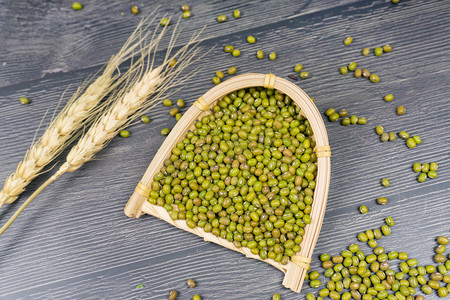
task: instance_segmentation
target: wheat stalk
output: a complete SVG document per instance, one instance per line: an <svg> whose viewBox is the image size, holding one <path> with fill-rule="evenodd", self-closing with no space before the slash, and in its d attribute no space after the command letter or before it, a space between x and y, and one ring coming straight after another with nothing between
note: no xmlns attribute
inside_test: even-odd
<svg viewBox="0 0 450 300"><path fill-rule="evenodd" d="M116 70L122 63L134 55L137 47L141 46L141 42L147 38L149 34L142 34L154 21L155 17L149 22L150 16L141 22L134 31L117 54L111 57L100 76L88 86L89 80L80 86L63 109L44 132L41 138L28 149L23 160L18 165L15 172L8 177L5 182L3 188L0 192L0 207L5 203L13 203L25 189L27 185L41 173L43 168L51 162L76 136L79 129L90 121L90 117L96 114L108 102L100 103L102 99L123 81L128 77L122 76ZM131 72L138 67L138 62L135 62L130 66ZM149 43L148 48L154 47L154 43Z"/></svg>
<svg viewBox="0 0 450 300"><path fill-rule="evenodd" d="M4 232L37 195L58 178L65 173L77 170L87 162L93 159L95 154L105 147L119 131L128 125L142 113L152 107L161 100L163 96L167 97L174 92L173 88L194 75L195 71L189 73L179 78L181 72L189 65L198 59L193 59L201 50L195 46L199 44L198 37L201 32L193 36L190 42L170 57L170 53L178 35L176 33L178 22L171 37L164 61L159 67L153 67L157 46L164 33L164 29L155 40L154 47L147 47L142 56L147 56L147 63L141 62L139 71L135 72L135 76L130 76L125 84L116 92L111 95L110 106L94 122L68 154L66 160L56 173L52 176L30 196L0 230L0 235ZM169 62L177 57L178 61L175 68L168 67ZM207 54L205 52L200 58ZM169 88L173 90L168 93Z"/></svg>

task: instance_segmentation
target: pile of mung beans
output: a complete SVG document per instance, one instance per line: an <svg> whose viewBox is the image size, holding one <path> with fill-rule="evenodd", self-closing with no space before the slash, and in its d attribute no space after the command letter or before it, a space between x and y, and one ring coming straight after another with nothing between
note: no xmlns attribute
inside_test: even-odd
<svg viewBox="0 0 450 300"><path fill-rule="evenodd" d="M427 178L435 178L437 177L437 173L438 165L435 161L430 163L425 163L421 164L419 163L415 163L413 164L413 168L414 172L419 173L420 173L417 179L420 182L425 182Z"/></svg>
<svg viewBox="0 0 450 300"><path fill-rule="evenodd" d="M317 168L315 163L317 158L313 150L315 143L311 137L313 133L307 119L299 115L300 110L288 96L274 90L259 88L249 88L230 93L224 97L212 108L212 112L195 123L195 129L187 133L184 139L171 150L171 156L165 160L162 169L155 175L150 195L149 202L166 208L173 220L186 220L186 224L191 228L201 228L206 232L227 240L237 247L246 247L263 259L272 259L283 264L287 264L291 256L298 252L305 232L304 227L311 222L310 214L312 206Z"/></svg>
<svg viewBox="0 0 450 300"><path fill-rule="evenodd" d="M324 270L324 277L328 279L325 287L320 289L318 298L311 293L306 296L306 300L321 300L328 297L334 300L340 299L345 300L372 300L377 299L400 300L424 300L423 295L415 295L419 288L425 295L430 295L436 292L439 297L446 297L450 291L450 275L446 275L450 269L450 257L446 258L443 254L449 241L446 237L440 235L437 239L438 245L435 249L436 254L434 259L438 266L431 265L419 266L417 259L410 258L406 252L387 251L381 246L374 248L371 254L365 254L357 244L352 244L338 255L332 257L327 252L319 256ZM319 271L310 271L307 276L310 281L309 283L312 288L320 288L322 284ZM399 260L399 271L394 271L392 264L395 260Z"/></svg>

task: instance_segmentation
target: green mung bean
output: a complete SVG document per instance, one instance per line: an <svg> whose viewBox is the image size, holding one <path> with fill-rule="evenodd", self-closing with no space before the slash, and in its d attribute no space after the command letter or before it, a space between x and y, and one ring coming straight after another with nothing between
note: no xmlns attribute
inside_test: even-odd
<svg viewBox="0 0 450 300"><path fill-rule="evenodd" d="M406 113L406 109L405 106L401 105L397 107L397 114L400 115L404 115Z"/></svg>
<svg viewBox="0 0 450 300"><path fill-rule="evenodd" d="M406 141L408 147L411 148L415 148L417 144L416 143L414 139L412 138L408 138Z"/></svg>
<svg viewBox="0 0 450 300"><path fill-rule="evenodd" d="M356 68L358 69L355 69L354 73L354 77L359 78L362 76L362 70L360 68Z"/></svg>
<svg viewBox="0 0 450 300"><path fill-rule="evenodd" d="M438 167L438 164L435 162L431 162L430 165L430 171L437 171Z"/></svg>
<svg viewBox="0 0 450 300"><path fill-rule="evenodd" d="M30 102L30 100L28 98L24 97L20 97L19 100L21 103L22 104L29 104Z"/></svg>
<svg viewBox="0 0 450 300"><path fill-rule="evenodd" d="M396 140L396 136L397 137L395 132L389 132L389 141L393 141Z"/></svg>
<svg viewBox="0 0 450 300"><path fill-rule="evenodd" d="M335 113L335 109L334 108L330 108L325 111L325 115L329 117L333 114Z"/></svg>
<svg viewBox="0 0 450 300"><path fill-rule="evenodd" d="M166 136L170 133L170 128L165 128L161 130L161 135Z"/></svg>
<svg viewBox="0 0 450 300"><path fill-rule="evenodd" d="M248 36L247 38L247 42L251 44L255 43L256 41L255 37L251 36Z"/></svg>
<svg viewBox="0 0 450 300"><path fill-rule="evenodd" d="M382 178L381 181L381 185L385 187L389 187L390 183L388 179L386 178Z"/></svg>
<svg viewBox="0 0 450 300"><path fill-rule="evenodd" d="M216 20L220 23L222 23L226 21L227 19L228 18L224 15L219 15Z"/></svg>
<svg viewBox="0 0 450 300"><path fill-rule="evenodd" d="M405 131L401 131L400 130L399 135L402 139L408 139L409 137L409 133Z"/></svg>
<svg viewBox="0 0 450 300"><path fill-rule="evenodd" d="M322 262L330 260L331 258L330 254L326 253L322 253L324 254L321 254L319 258Z"/></svg>
<svg viewBox="0 0 450 300"><path fill-rule="evenodd" d="M440 244L435 248L435 252L439 254L443 254L444 253L446 249L445 245Z"/></svg>
<svg viewBox="0 0 450 300"><path fill-rule="evenodd" d="M182 17L185 19L187 19L191 17L192 15L191 11L185 11L184 13L183 11Z"/></svg>
<svg viewBox="0 0 450 300"><path fill-rule="evenodd" d="M168 296L168 299L170 300L174 300L176 299L178 294L176 290L171 290Z"/></svg>
<svg viewBox="0 0 450 300"><path fill-rule="evenodd" d="M392 46L388 45L384 45L383 48L382 46L383 52L386 52L387 53L392 51Z"/></svg>
<svg viewBox="0 0 450 300"><path fill-rule="evenodd" d="M303 69L303 65L302 64L298 64L294 67L294 71L297 73L299 72Z"/></svg>
<svg viewBox="0 0 450 300"><path fill-rule="evenodd" d="M368 246L372 248L373 248L377 247L378 243L375 241L377 240L371 239L368 241Z"/></svg>
<svg viewBox="0 0 450 300"><path fill-rule="evenodd" d="M332 113L329 117L329 121L334 122L338 120L339 118L339 114L337 113Z"/></svg>
<svg viewBox="0 0 450 300"><path fill-rule="evenodd" d="M78 2L74 2L73 4L72 2L72 9L78 11L76 10L80 10L84 7L83 6L82 4Z"/></svg>
<svg viewBox="0 0 450 300"><path fill-rule="evenodd" d="M357 121L358 124L361 125L365 125L367 123L367 119L363 117L359 117Z"/></svg>
<svg viewBox="0 0 450 300"><path fill-rule="evenodd" d="M437 242L442 245L446 245L449 244L449 239L447 237L443 236L439 236L437 239Z"/></svg>
<svg viewBox="0 0 450 300"><path fill-rule="evenodd" d="M367 69L363 69L362 72L362 76L365 78L369 78L371 74L371 72Z"/></svg>
<svg viewBox="0 0 450 300"><path fill-rule="evenodd" d="M235 48L231 45L227 45L224 47L224 51L227 53L232 53L232 52L234 49Z"/></svg>
<svg viewBox="0 0 450 300"><path fill-rule="evenodd" d="M234 18L240 18L241 14L240 10L239 9L235 9L233 13Z"/></svg>
<svg viewBox="0 0 450 300"><path fill-rule="evenodd" d="M421 144L422 142L421 138L419 137L421 136L416 135L412 137L416 144L417 145Z"/></svg>
<svg viewBox="0 0 450 300"><path fill-rule="evenodd" d="M351 62L348 66L348 70L350 71L354 71L356 69L357 65L357 63L355 62Z"/></svg>
<svg viewBox="0 0 450 300"><path fill-rule="evenodd" d="M257 58L259 59L263 59L264 55L264 52L262 50L258 50L256 53Z"/></svg>
<svg viewBox="0 0 450 300"><path fill-rule="evenodd" d="M223 79L224 77L224 73L220 71L216 71L216 77L220 78L218 79Z"/></svg>
<svg viewBox="0 0 450 300"><path fill-rule="evenodd" d="M319 280L311 280L310 283L310 287L313 288L319 288L321 284L321 281Z"/></svg>
<svg viewBox="0 0 450 300"><path fill-rule="evenodd" d="M299 76L301 79L305 79L309 78L309 72L303 71L301 72L300 72Z"/></svg>
<svg viewBox="0 0 450 300"><path fill-rule="evenodd" d="M220 78L216 77L213 77L212 80L213 83L217 85L221 83L221 82Z"/></svg>
<svg viewBox="0 0 450 300"><path fill-rule="evenodd" d="M142 122L147 124L148 123L150 122L150 118L148 116L144 115L142 117L141 115L141 120Z"/></svg>
<svg viewBox="0 0 450 300"><path fill-rule="evenodd" d="M368 239L367 235L363 232L362 232L358 234L358 240L362 242L364 242L368 241Z"/></svg>
<svg viewBox="0 0 450 300"><path fill-rule="evenodd" d="M376 56L381 56L383 53L383 49L380 47L376 47L374 50L375 57Z"/></svg>
<svg viewBox="0 0 450 300"><path fill-rule="evenodd" d="M384 236L387 236L391 234L391 230L389 226L387 225L382 225L381 228L381 230Z"/></svg>
<svg viewBox="0 0 450 300"><path fill-rule="evenodd" d="M351 121L349 117L348 119L347 117L343 119L342 118L341 125L346 126L350 125Z"/></svg>
<svg viewBox="0 0 450 300"><path fill-rule="evenodd" d="M239 49L235 49L231 51L232 55L232 56L236 57L240 56L241 53Z"/></svg>
<svg viewBox="0 0 450 300"><path fill-rule="evenodd" d="M126 138L130 136L130 132L126 130L121 130L119 134L121 137Z"/></svg>
<svg viewBox="0 0 450 300"><path fill-rule="evenodd" d="M380 197L377 199L377 203L381 205L384 205L388 203L388 199L385 197Z"/></svg>
<svg viewBox="0 0 450 300"><path fill-rule="evenodd" d="M340 73L344 75L348 73L348 69L347 66L342 66L340 69Z"/></svg>
<svg viewBox="0 0 450 300"><path fill-rule="evenodd" d="M427 177L427 173L423 173L419 174L417 181L418 180L420 182L425 182Z"/></svg>
<svg viewBox="0 0 450 300"><path fill-rule="evenodd" d="M344 39L344 43L347 47L349 45L353 42L353 38L352 37L348 37Z"/></svg>
<svg viewBox="0 0 450 300"><path fill-rule="evenodd" d="M416 163L413 164L413 171L417 173L417 172L421 172L421 164L416 162Z"/></svg>
<svg viewBox="0 0 450 300"><path fill-rule="evenodd" d="M170 99L166 99L164 100L163 101L163 105L167 107L173 106L171 105L173 104L172 101Z"/></svg>
<svg viewBox="0 0 450 300"><path fill-rule="evenodd" d="M367 206L363 205L359 207L359 210L361 214L364 214L368 212L368 210Z"/></svg>
<svg viewBox="0 0 450 300"><path fill-rule="evenodd" d="M364 48L362 51L362 55L366 56L370 53L370 49L368 48Z"/></svg>
<svg viewBox="0 0 450 300"><path fill-rule="evenodd" d="M170 19L168 18L164 18L160 21L160 25L163 27L170 25Z"/></svg>
<svg viewBox="0 0 450 300"><path fill-rule="evenodd" d="M343 110L340 110L338 114L339 114L339 117L346 117L348 115L348 111L345 109L341 109Z"/></svg>
<svg viewBox="0 0 450 300"><path fill-rule="evenodd" d="M385 94L384 100L387 102L393 101L394 100L394 96L391 94L387 94L386 96Z"/></svg>
<svg viewBox="0 0 450 300"><path fill-rule="evenodd" d="M269 52L269 59L271 60L275 60L277 58L277 54L275 52L271 52L270 54Z"/></svg>
<svg viewBox="0 0 450 300"><path fill-rule="evenodd" d="M379 76L373 73L371 73L369 78L371 82L375 83L379 82L380 79Z"/></svg>
<svg viewBox="0 0 450 300"><path fill-rule="evenodd" d="M179 109L177 108L172 108L169 113L171 117L172 115L174 118L176 114L179 113Z"/></svg>
<svg viewBox="0 0 450 300"><path fill-rule="evenodd" d="M377 126L376 126L375 130L378 135L382 135L384 133L384 129L383 126L379 125Z"/></svg>
<svg viewBox="0 0 450 300"><path fill-rule="evenodd" d="M230 67L227 71L227 72L229 75L233 75L237 72L237 68L234 66Z"/></svg>

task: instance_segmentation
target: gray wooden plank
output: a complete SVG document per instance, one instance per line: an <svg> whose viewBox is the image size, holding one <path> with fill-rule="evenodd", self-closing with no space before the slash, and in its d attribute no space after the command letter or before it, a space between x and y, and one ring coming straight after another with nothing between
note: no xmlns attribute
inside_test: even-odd
<svg viewBox="0 0 450 300"><path fill-rule="evenodd" d="M219 46L202 61L200 74L186 85L174 98L181 97L189 104L213 86L211 78L216 70L236 65L240 72L271 72L280 76L291 74L294 65L300 61L313 77L296 83L315 99L320 112L330 107L346 108L352 113L369 118L368 125L345 127L325 121L333 150L331 187L326 216L315 253L329 252L335 255L353 242L360 231L381 226L385 217L391 214L397 222L392 235L379 241L388 250L404 250L424 264L432 263L435 236L449 233L448 199L450 183L448 145L449 136L447 115L450 79L449 44L444 40L450 8L447 1L404 1L395 7L387 1L368 1L332 3L305 2L307 12L303 14L303 6L289 11L286 2L280 1L272 14L281 16L266 20L255 14L241 20L250 26L236 29L231 24L221 24L218 35L206 32L205 47ZM0 239L1 264L0 295L2 299L162 299L172 287L178 289L183 300L198 292L205 299L267 299L276 291L285 299L297 299L298 295L281 287L282 274L270 266L213 245L149 216L135 220L129 219L121 212L128 198L164 138L157 133L163 128L174 124L166 108L159 106L149 114L152 120L151 125L139 124L131 127L132 136L128 139L116 139L92 161L75 173L66 175L43 192ZM49 107L54 108L60 96L71 82L70 91L94 70L122 43L118 42L108 51L101 45L89 62L80 63L80 52L67 73L49 74L40 79L41 70L15 69L0 78L9 78L0 90L0 177L5 178L15 167L30 142L42 116ZM408 149L402 140L381 144L373 129L379 123L390 131L406 130L422 137L423 143L414 149ZM381 75L379 84L339 74L338 68L353 60ZM436 160L440 165L438 178L419 184L411 168L413 161L428 162ZM382 45L389 42L395 50L380 57L359 55L362 48ZM211 17L223 12L223 1L197 7ZM26 192L16 204L0 209L0 220L5 221L31 192ZM255 60L254 51L261 48L266 52L277 51L277 61ZM239 47L243 54L233 59L220 48L229 42ZM109 32L100 24L93 24L91 30L98 37ZM183 283L189 276L197 280L198 288L190 290ZM16 100L26 93L33 102L28 106L20 105ZM374 200L383 194L391 202L381 208ZM397 116L394 110L400 103L407 107L407 115ZM24 32L8 38L6 43L29 38ZM259 39L255 45L245 44L245 37L250 33ZM363 203L369 207L370 213L361 216L356 209ZM389 178L392 187L382 188L378 183L383 176ZM45 174L29 186L32 191L51 174ZM348 48L341 41L348 35L354 36L354 43ZM395 95L394 102L386 103L381 99L387 92ZM258 2L250 2L247 11L259 12ZM70 26L77 25L76 20L57 20ZM114 19L114 12L108 12L102 22ZM193 19L192 30L199 27L200 20ZM313 260L313 269L319 269L319 261ZM313 290L305 286L302 296ZM92 51L93 45L88 43L85 51ZM73 42L69 32L62 36ZM135 289L138 284L144 284L143 289ZM225 2L232 8L237 3ZM46 25L49 31L54 20ZM46 53L41 49L35 53Z"/></svg>
<svg viewBox="0 0 450 300"><path fill-rule="evenodd" d="M0 3L0 28L8 29L0 31L0 86L20 83L40 78L50 74L71 71L104 63L112 55L117 52L142 17L157 12L161 17L167 15L177 19L181 16L180 2L175 0L150 2L145 1L125 2L117 0L106 3L101 1L85 3L84 10L74 12L71 8L71 2L49 1L44 3L38 2L33 4L26 2L10 0ZM330 0L317 2L309 1L298 2L294 0L284 1L267 1L255 0L243 2L214 0L205 3L191 2L193 15L190 19L181 21L183 33L179 44L185 43L192 33L207 25L203 37L207 39L217 37L231 35L235 32L277 22L295 14L306 15L312 12L354 2L355 0L336 1ZM226 25L216 22L216 17L221 14L227 14L229 19ZM236 7L242 10L242 19L236 20L230 16ZM130 7L134 4L141 8L141 13L137 16L130 13ZM276 8L276 13L268 13Z"/></svg>

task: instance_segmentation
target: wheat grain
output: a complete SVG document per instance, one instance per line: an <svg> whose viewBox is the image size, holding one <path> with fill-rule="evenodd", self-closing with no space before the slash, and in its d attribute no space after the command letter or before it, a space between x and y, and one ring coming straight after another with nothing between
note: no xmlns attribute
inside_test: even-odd
<svg viewBox="0 0 450 300"><path fill-rule="evenodd" d="M171 37L164 61L159 67L153 67L155 59L157 47L166 29L164 28L155 39L156 30L152 38L151 46L143 47L141 58L147 58L145 64L144 59L140 59L138 66L133 75L127 76L127 79L118 90L110 95L109 106L103 113L98 116L91 126L83 135L75 146L70 150L65 162L54 175L45 182L29 197L6 223L0 229L0 236L5 231L40 192L66 172L73 172L94 158L95 154L106 146L118 132L127 126L142 113L156 104L163 96L167 97L176 92L173 88L179 85L196 74L195 70L179 78L182 71L188 66L208 53L208 52L194 59L201 50L195 46L199 44L198 37L202 31L196 35L170 58L170 53L178 36L177 32L178 22ZM168 67L170 60L178 58L177 67Z"/></svg>
<svg viewBox="0 0 450 300"><path fill-rule="evenodd" d="M79 129L90 121L90 116L94 116L108 102L100 103L103 98L122 82L122 80L127 80L126 76L119 77L119 73L115 71L124 61L135 55L135 51L148 36L149 33L143 35L142 31L147 29L153 22L155 18L149 21L150 16L140 23L123 46L121 50L109 60L100 76L87 87L89 80L80 87L74 94L64 108L53 121L45 131L40 139L30 147L26 153L24 158L18 165L15 172L8 177L5 182L3 188L0 192L0 207L5 203L13 203L25 189L27 185L41 173L44 167L50 163L76 136ZM134 62L126 74L128 74L138 67L138 62ZM149 43L148 48L154 47L154 43Z"/></svg>

